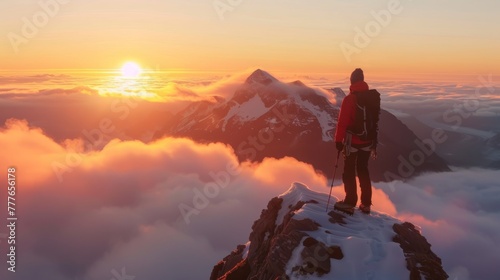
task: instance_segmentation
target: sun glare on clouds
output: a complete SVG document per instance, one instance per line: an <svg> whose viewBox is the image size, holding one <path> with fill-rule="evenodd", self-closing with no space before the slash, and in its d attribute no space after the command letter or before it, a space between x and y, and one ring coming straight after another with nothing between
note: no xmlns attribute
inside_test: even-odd
<svg viewBox="0 0 500 280"><path fill-rule="evenodd" d="M136 98L146 99L150 101L160 101L164 100L156 94L152 88L151 81L151 77L145 73L145 72L137 62L129 61L124 63L116 74L108 79L108 83L102 89L102 95L113 96L138 97Z"/></svg>
<svg viewBox="0 0 500 280"><path fill-rule="evenodd" d="M142 71L142 69L137 63L133 62L127 62L122 66L121 71L121 73L123 77L128 78L136 78L141 75Z"/></svg>

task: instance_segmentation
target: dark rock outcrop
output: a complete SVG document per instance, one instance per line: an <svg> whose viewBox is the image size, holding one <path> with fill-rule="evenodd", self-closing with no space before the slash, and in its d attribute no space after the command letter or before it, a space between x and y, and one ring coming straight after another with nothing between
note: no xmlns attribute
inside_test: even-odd
<svg viewBox="0 0 500 280"><path fill-rule="evenodd" d="M400 244L405 256L408 270L410 270L410 280L427 279L437 280L442 279L447 279L448 275L443 271L441 260L438 256L431 251L431 246L415 227L413 224L407 222L400 224L394 224L393 228L396 235L393 239L393 241Z"/></svg>

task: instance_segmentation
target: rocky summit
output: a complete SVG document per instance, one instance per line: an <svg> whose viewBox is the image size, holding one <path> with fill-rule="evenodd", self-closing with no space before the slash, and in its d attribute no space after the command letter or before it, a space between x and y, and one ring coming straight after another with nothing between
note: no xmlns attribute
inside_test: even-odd
<svg viewBox="0 0 500 280"><path fill-rule="evenodd" d="M305 185L295 182L287 192L270 200L266 209L262 211L260 218L255 221L247 243L239 246L227 256L214 266L210 279L215 280L245 279L260 280L293 279L384 279L447 279L448 275L443 269L440 258L432 252L431 246L422 235L418 227L410 223L401 221L386 214L374 211L369 215L356 211L352 216L333 210L331 206L338 200L333 196L331 200L330 209L326 210L328 195L312 191Z"/></svg>

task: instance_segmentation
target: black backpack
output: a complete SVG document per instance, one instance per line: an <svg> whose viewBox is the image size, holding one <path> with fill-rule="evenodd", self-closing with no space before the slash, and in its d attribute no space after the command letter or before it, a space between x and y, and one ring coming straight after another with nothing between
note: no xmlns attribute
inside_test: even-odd
<svg viewBox="0 0 500 280"><path fill-rule="evenodd" d="M380 94L377 90L367 90L369 91L357 92L352 92L356 97L356 108L355 119L354 124L348 127L348 132L358 136L361 140L368 141L373 141L377 142L378 130L378 126L380 110L380 105L381 101Z"/></svg>

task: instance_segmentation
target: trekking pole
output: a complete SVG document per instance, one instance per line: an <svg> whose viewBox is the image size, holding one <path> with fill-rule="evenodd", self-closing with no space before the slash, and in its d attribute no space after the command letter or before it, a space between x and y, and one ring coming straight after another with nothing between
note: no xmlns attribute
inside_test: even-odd
<svg viewBox="0 0 500 280"><path fill-rule="evenodd" d="M335 177L336 176L336 172L338 165L339 157L341 152L339 149L337 156L335 165L334 170L332 181L330 188L329 196L326 208L326 212L328 212L329 203L331 196L331 194Z"/></svg>

